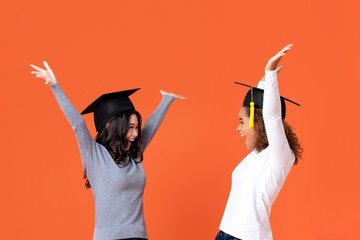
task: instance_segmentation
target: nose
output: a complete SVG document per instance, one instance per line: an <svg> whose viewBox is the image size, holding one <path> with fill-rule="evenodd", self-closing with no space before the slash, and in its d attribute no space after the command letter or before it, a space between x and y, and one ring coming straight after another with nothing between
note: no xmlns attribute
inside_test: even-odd
<svg viewBox="0 0 360 240"><path fill-rule="evenodd" d="M239 131L241 130L240 123L236 129L237 132L241 132Z"/></svg>
<svg viewBox="0 0 360 240"><path fill-rule="evenodd" d="M135 138L136 137L138 136L138 129L134 128L131 133L131 136Z"/></svg>

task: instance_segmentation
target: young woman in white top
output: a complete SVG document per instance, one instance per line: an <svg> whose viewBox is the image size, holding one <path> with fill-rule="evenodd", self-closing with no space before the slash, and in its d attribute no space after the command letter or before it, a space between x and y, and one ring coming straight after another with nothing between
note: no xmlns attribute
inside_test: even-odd
<svg viewBox="0 0 360 240"><path fill-rule="evenodd" d="M284 48L269 60L265 69L265 81L260 81L258 88L253 88L249 91L239 112L239 117L240 123L237 129L241 136L246 138L245 145L249 150L253 150L235 169L232 174L232 186L224 214L220 226L220 231L217 235L215 240L273 240L269 219L271 207L284 183L287 175L294 164L297 164L302 154L302 149L297 137L288 124L284 121L285 115L285 103L283 98L279 94L277 79L278 64L281 59L292 46L291 44ZM251 115L250 102L255 102L253 117ZM253 118L253 127L249 126L250 122L250 118Z"/></svg>

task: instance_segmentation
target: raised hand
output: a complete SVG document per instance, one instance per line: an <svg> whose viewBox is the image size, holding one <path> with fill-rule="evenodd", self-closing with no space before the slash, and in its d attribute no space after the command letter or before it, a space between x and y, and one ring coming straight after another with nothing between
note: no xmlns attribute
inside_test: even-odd
<svg viewBox="0 0 360 240"><path fill-rule="evenodd" d="M185 99L187 98L180 95L177 95L173 93L168 93L164 91L160 90L160 92L162 95L166 94L172 96L176 99Z"/></svg>
<svg viewBox="0 0 360 240"><path fill-rule="evenodd" d="M279 52L274 56L270 58L267 64L265 69L269 71L272 71L276 69L278 64L281 59L286 53L286 52L290 50L293 45L291 44L290 44L285 47Z"/></svg>
<svg viewBox="0 0 360 240"><path fill-rule="evenodd" d="M46 61L43 61L44 67L45 65L46 70L45 70L41 68L31 64L30 66L36 70L37 71L33 71L30 73L36 75L36 77L41 78L43 78L45 81L46 86L48 84L51 86L55 85L57 82L57 80L53 72Z"/></svg>

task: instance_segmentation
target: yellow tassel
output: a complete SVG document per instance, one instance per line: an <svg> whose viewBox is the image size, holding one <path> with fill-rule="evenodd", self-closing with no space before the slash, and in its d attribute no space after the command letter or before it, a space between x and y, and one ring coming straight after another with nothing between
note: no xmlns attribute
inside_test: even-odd
<svg viewBox="0 0 360 240"><path fill-rule="evenodd" d="M255 112L254 108L253 95L253 87L251 87L251 95L250 110L250 117L249 124L249 128L253 128L254 126L254 110Z"/></svg>
<svg viewBox="0 0 360 240"><path fill-rule="evenodd" d="M251 102L250 105L250 115L249 128L255 127L254 126L254 102Z"/></svg>

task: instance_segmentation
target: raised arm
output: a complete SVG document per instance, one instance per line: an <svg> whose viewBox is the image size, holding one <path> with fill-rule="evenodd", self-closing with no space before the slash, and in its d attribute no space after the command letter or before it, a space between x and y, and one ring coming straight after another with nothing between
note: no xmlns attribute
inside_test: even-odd
<svg viewBox="0 0 360 240"><path fill-rule="evenodd" d="M155 134L163 120L169 107L175 98L176 99L187 99L181 95L177 95L173 93L168 93L161 90L160 91L163 97L160 103L153 113L152 113L146 121L142 130L143 150L144 152L146 148Z"/></svg>
<svg viewBox="0 0 360 240"><path fill-rule="evenodd" d="M84 170L86 171L86 161L91 158L88 155L91 153L90 148L93 147L96 143L90 134L86 126L85 121L61 89L53 72L47 63L43 61L46 70L33 65L29 65L37 71L30 72L35 75L39 78L43 78L45 80L45 84L48 84L51 88L56 99L61 109L72 127L76 137L80 151L81 157L82 157Z"/></svg>
<svg viewBox="0 0 360 240"><path fill-rule="evenodd" d="M281 110L281 104L277 78L277 66L279 62L286 52L291 49L292 45L290 44L284 48L278 53L269 60L266 66L265 71L265 83L264 94L263 115L266 132L269 144L270 152L273 156L272 159L274 159L278 164L283 165L292 164L294 159L292 152L288 143L282 121Z"/></svg>

